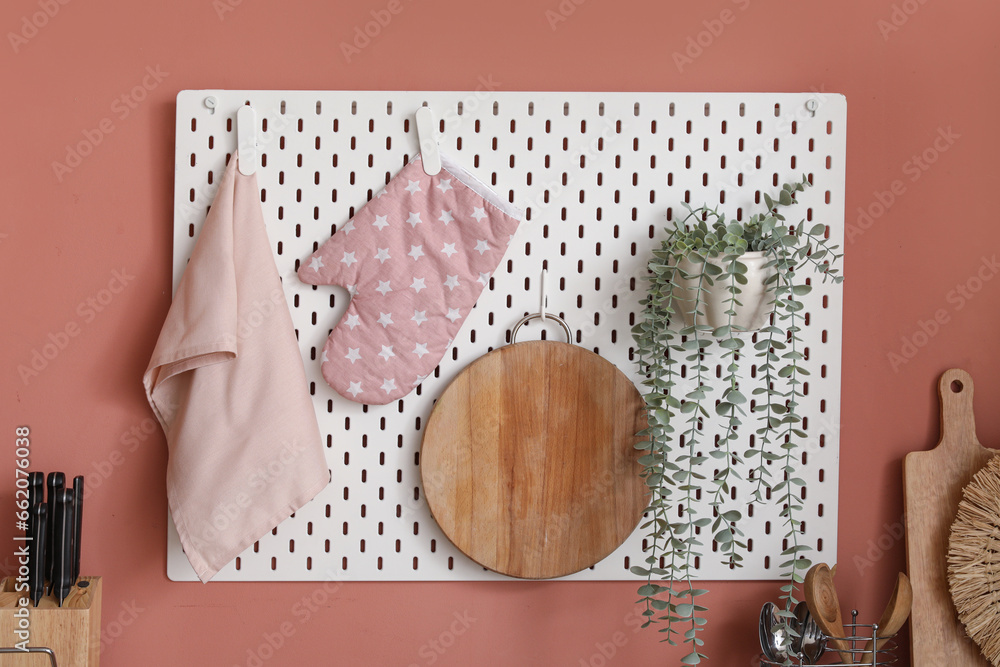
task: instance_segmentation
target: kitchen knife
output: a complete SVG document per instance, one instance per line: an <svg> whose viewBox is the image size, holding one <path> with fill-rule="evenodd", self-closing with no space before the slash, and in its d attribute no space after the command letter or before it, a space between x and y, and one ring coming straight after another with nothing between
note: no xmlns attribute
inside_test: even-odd
<svg viewBox="0 0 1000 667"><path fill-rule="evenodd" d="M34 471L28 473L28 500L27 525L25 533L29 537L35 534L32 527L34 520L34 508L39 503L44 503L45 476L43 472ZM32 566L30 561L35 559L35 551L31 549L29 555L29 562L28 567L30 572Z"/></svg>
<svg viewBox="0 0 1000 667"><path fill-rule="evenodd" d="M41 472L28 472L28 518L27 522L28 526L26 533L31 535L31 525L33 521L33 509L37 503L44 502L45 475Z"/></svg>
<svg viewBox="0 0 1000 667"><path fill-rule="evenodd" d="M55 531L56 541L50 546L53 553L53 576L51 582L52 592L57 599L60 607L72 588L71 570L73 557L72 544L72 536L74 516L73 508L74 500L74 491L65 489L57 492L55 507Z"/></svg>
<svg viewBox="0 0 1000 667"><path fill-rule="evenodd" d="M72 585L75 585L80 575L82 518L83 514L84 478L82 475L74 477L73 484L74 500L73 511L73 534Z"/></svg>
<svg viewBox="0 0 1000 667"><path fill-rule="evenodd" d="M53 580L53 570L57 539L55 535L56 519L56 502L57 494L63 490L65 485L65 475L61 472L50 472L47 479L48 531L48 547L46 551L46 557L44 571L46 579L50 582L50 587Z"/></svg>
<svg viewBox="0 0 1000 667"><path fill-rule="evenodd" d="M47 506L43 501L32 506L31 513L32 518L30 531L29 586L29 595L35 607L44 594L45 572L44 570L47 538Z"/></svg>

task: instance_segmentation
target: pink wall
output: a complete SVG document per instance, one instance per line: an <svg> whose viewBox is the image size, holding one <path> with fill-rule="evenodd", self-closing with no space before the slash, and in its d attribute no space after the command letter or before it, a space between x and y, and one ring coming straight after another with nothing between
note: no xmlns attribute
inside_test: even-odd
<svg viewBox="0 0 1000 667"><path fill-rule="evenodd" d="M177 0L163 3L87 0L6 0L0 9L5 117L0 254L6 306L0 336L3 370L0 431L11 445L0 486L1 506L11 513L14 426L31 425L36 467L89 473L112 464L114 472L90 497L84 570L106 576L105 627L115 636L103 654L102 665L243 665L270 633L290 634L267 665L601 665L600 648L622 643L610 665L675 664L679 656L652 633L632 633L634 583L555 583L345 584L332 593L314 584L175 584L165 578L165 446L160 432L141 437L131 452L127 433L153 423L139 382L170 300L174 96L180 89L468 89L490 74L503 90L805 91L813 88L846 94L849 105L847 210L849 225L898 179L896 201L847 245L845 290L840 570L843 603L878 614L904 561L904 546L887 528L902 516L901 457L937 442L936 377L952 365L970 370L977 381L980 438L988 445L1000 438L1000 412L986 408L1000 400L1000 359L995 340L1000 320L1000 281L988 281L968 300L956 293L997 250L996 167L1000 5L984 0L853 0L790 3L771 0L713 0L708 3L561 1L569 17L551 27L545 11L559 11L559 1L402 0L404 9L376 40L348 63L338 47L386 1L266 3L258 0ZM750 665L756 652L755 621L761 602L776 593L774 583L712 584L707 649L715 665ZM80 330L42 373L23 383L15 369L71 322ZM729 7L736 18L694 61L679 69L671 56ZM111 131L70 173L55 174L51 165L102 123ZM906 362L893 365L889 358L942 308L948 321ZM166 76L134 110L114 101L142 82L148 65ZM914 171L911 161L949 129L957 139L924 171ZM122 269L131 277L100 313L85 305ZM447 635L456 614L475 620L442 655L429 643ZM23 28L27 20L47 5L54 15L38 30ZM0 521L0 554L11 552L12 519ZM299 602L313 595L319 603L306 617ZM862 569L854 560L872 550L873 564ZM10 32L29 37L10 44Z"/></svg>

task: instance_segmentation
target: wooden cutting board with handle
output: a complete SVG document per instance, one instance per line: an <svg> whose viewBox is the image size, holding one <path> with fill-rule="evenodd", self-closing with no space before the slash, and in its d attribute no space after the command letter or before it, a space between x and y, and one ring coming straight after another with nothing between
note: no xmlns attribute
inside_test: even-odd
<svg viewBox="0 0 1000 667"><path fill-rule="evenodd" d="M428 420L422 444L420 466L425 495L433 516L449 539L468 556L485 567L510 576L533 579L558 577L585 569L612 553L636 527L648 503L635 444L640 440L634 435L645 427L644 402L631 380L604 358L575 345L552 341L534 341L512 344L488 353L463 370L438 400Z"/></svg>
<svg viewBox="0 0 1000 667"><path fill-rule="evenodd" d="M913 595L910 630L913 667L989 667L990 663L982 656L977 646L966 634L959 620L949 592L947 577L947 554L950 528L955 518L963 489L996 452L981 445L976 437L973 407L973 384L971 376L963 370L951 369L942 374L939 383L941 414L941 435L939 445L931 451L909 452L904 461L904 495L908 569Z"/></svg>

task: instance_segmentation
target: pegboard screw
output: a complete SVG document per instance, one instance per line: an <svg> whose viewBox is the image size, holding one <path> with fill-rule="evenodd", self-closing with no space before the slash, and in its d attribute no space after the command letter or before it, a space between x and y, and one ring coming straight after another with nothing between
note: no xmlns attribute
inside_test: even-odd
<svg viewBox="0 0 1000 667"><path fill-rule="evenodd" d="M211 114L214 115L218 102L217 98L214 96L210 96L205 98L204 105L211 110Z"/></svg>
<svg viewBox="0 0 1000 667"><path fill-rule="evenodd" d="M805 103L806 108L810 113L814 118L819 105L815 98L809 98Z"/></svg>

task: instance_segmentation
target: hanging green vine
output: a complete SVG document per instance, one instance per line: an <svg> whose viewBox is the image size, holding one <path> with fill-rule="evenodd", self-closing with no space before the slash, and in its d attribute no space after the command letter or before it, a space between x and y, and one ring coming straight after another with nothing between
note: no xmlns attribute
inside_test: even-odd
<svg viewBox="0 0 1000 667"><path fill-rule="evenodd" d="M767 210L744 221L730 220L716 209L686 207L687 215L677 221L649 262L648 291L642 302L644 317L632 330L637 346L637 361L644 376L648 428L640 432L644 479L650 492L644 565L631 570L646 580L638 589L646 626L658 624L669 644L687 643L691 650L680 662L695 665L706 657L701 651L706 608L696 602L707 591L694 588L695 561L703 556L702 530L708 528L725 564L740 567L747 547L739 526L744 514L738 509L726 509L734 483L743 479L743 469L752 461L749 477L757 483L751 503L764 503L768 494L781 505L787 545L781 555L783 616L788 619L796 602L795 591L810 563L803 553L809 548L799 543L802 480L796 476L796 443L804 437L799 412L802 378L808 374L800 348L802 297L812 289L808 283L796 279L803 267L839 283L837 246L827 243L825 226L819 223L807 231L787 224L780 210L795 203L794 195L810 185L804 176L802 181L784 185L776 202L764 194ZM749 251L763 254L766 294L773 299L766 325L755 335L758 386L752 390L759 426L755 431L758 445L740 453L737 448L750 402L741 387L740 359L749 337L736 323L749 270L744 258ZM718 284L725 293L725 322L708 324L706 303ZM715 391L707 358L717 346L722 371L720 392ZM704 440L705 421L718 418L724 429L711 448ZM696 504L704 491L713 516L699 516ZM694 387L681 394L678 366L682 359L689 373L683 384ZM702 469L710 457L719 466L709 479ZM773 484L771 467L780 461L780 480Z"/></svg>

